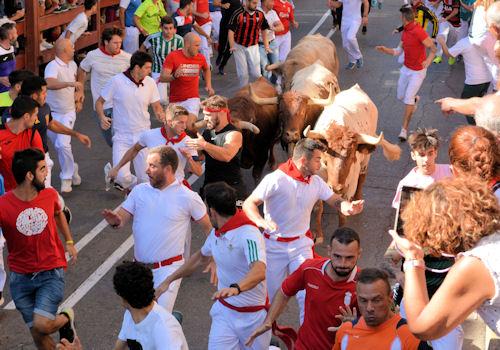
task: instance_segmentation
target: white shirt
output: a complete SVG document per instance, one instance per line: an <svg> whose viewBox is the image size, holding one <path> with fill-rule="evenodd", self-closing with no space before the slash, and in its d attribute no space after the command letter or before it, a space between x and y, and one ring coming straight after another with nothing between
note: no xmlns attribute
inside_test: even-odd
<svg viewBox="0 0 500 350"><path fill-rule="evenodd" d="M472 85L487 83L491 81L491 74L487 67L479 50L478 47L472 44L469 37L465 37L457 42L456 44L449 49L449 52L454 58L461 54L463 56L465 72L465 84Z"/></svg>
<svg viewBox="0 0 500 350"><path fill-rule="evenodd" d="M55 90L47 90L47 102L51 108L54 113L64 114L75 110L75 87L66 87L66 88ZM77 66L75 62L71 61L67 64L56 56L55 59L48 63L45 69L45 78L52 78L56 79L60 82L76 82Z"/></svg>
<svg viewBox="0 0 500 350"><path fill-rule="evenodd" d="M256 261L260 261L266 264L265 245L263 237L258 228L250 225L245 225L226 232L217 238L213 229L201 249L201 254L205 256L213 256L217 267L218 289L228 288L231 284L240 282L247 275L250 270L250 265ZM250 290L245 291L238 295L224 299L233 306L258 306L265 305L267 294L266 282L264 280Z"/></svg>
<svg viewBox="0 0 500 350"><path fill-rule="evenodd" d="M93 100L93 107L95 110L95 104L100 95L101 90L112 77L127 70L130 65L131 54L128 53L122 50L116 55L112 55L106 54L100 47L87 53L86 57L84 59L80 64L80 68L84 71L91 74L91 89ZM113 107L111 101L107 101L103 104L105 109Z"/></svg>
<svg viewBox="0 0 500 350"><path fill-rule="evenodd" d="M252 195L264 202L264 218L275 222L278 226L278 230L269 234L285 237L292 237L304 235L310 229L310 216L315 203L319 200L325 201L329 199L333 196L333 192L323 180L319 176L315 175L311 176L309 184L298 181L294 179L278 169L264 177L264 178L253 192Z"/></svg>
<svg viewBox="0 0 500 350"><path fill-rule="evenodd" d="M149 76L145 77L139 87L122 73L115 76L105 85L100 94L103 99L112 103L113 107L113 120L112 125L114 134L134 134L149 129L151 124L150 119L150 115L148 109L149 105L160 100L160 98L156 82Z"/></svg>
<svg viewBox="0 0 500 350"><path fill-rule="evenodd" d="M166 349L173 350L188 350L188 346L181 326L172 314L168 312L154 301L154 306L147 316L139 323L135 323L130 312L126 310L124 316L121 329L118 337L121 341L134 340L140 344L143 350L162 350Z"/></svg>
<svg viewBox="0 0 500 350"><path fill-rule="evenodd" d="M60 37L60 38L64 38L68 30L69 31L73 34L70 35L70 41L74 44L81 35L87 30L89 22L88 18L84 12L81 12L72 20L63 32Z"/></svg>
<svg viewBox="0 0 500 350"><path fill-rule="evenodd" d="M268 22L270 28L273 28L272 27L275 22L280 22L280 18L279 17L275 10L272 9L266 13L262 8L258 8L264 13L267 23ZM275 31L270 29L269 28L267 36L269 42L270 42L275 39ZM262 35L264 31L261 31L259 35L259 42L263 42L263 38Z"/></svg>
<svg viewBox="0 0 500 350"><path fill-rule="evenodd" d="M145 263L154 263L183 254L186 236L190 228L191 217L197 222L206 215L206 207L199 195L176 181L163 190L155 189L148 183L142 183L135 186L121 207L135 217L133 219L134 252L136 260Z"/></svg>
<svg viewBox="0 0 500 350"><path fill-rule="evenodd" d="M343 4L342 9L342 20L361 20L361 10L362 0L338 0Z"/></svg>
<svg viewBox="0 0 500 350"><path fill-rule="evenodd" d="M156 129L147 130L141 133L139 137L138 143L144 147L151 148L160 146L165 145L171 147L176 153L179 159L178 166L175 175L178 180L182 182L185 178L185 174L184 170L186 166L187 160L185 156L179 151L184 148L188 149L192 156L195 157L199 154L195 150L187 146L186 141L192 139L187 135L179 142L175 143L169 142L167 143L165 138L161 132L161 128L154 128Z"/></svg>

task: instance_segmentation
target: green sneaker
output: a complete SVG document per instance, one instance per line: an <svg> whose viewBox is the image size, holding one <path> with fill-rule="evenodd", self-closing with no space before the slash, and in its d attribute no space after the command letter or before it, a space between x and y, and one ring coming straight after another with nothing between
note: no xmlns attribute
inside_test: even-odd
<svg viewBox="0 0 500 350"><path fill-rule="evenodd" d="M453 57L449 57L448 59L448 63L450 66L455 64L456 63L456 59Z"/></svg>
<svg viewBox="0 0 500 350"><path fill-rule="evenodd" d="M440 56L436 56L434 60L433 59L433 63L438 64L442 62L442 57Z"/></svg>
<svg viewBox="0 0 500 350"><path fill-rule="evenodd" d="M71 343L73 342L76 334L74 322L74 318L75 318L73 309L71 308L64 308L59 314L64 316L68 318L68 322L63 326L59 329L59 332L60 340L65 339L66 339Z"/></svg>

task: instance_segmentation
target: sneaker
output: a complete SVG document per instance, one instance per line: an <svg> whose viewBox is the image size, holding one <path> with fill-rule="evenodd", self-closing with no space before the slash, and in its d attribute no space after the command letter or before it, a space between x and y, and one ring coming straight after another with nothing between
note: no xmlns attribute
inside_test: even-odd
<svg viewBox="0 0 500 350"><path fill-rule="evenodd" d="M0 305L1 307L4 303L3 292L0 292Z"/></svg>
<svg viewBox="0 0 500 350"><path fill-rule="evenodd" d="M225 76L224 70L225 69L219 66L218 70L218 74L223 76L224 74Z"/></svg>
<svg viewBox="0 0 500 350"><path fill-rule="evenodd" d="M367 26L362 26L362 35L366 35L367 31Z"/></svg>
<svg viewBox="0 0 500 350"><path fill-rule="evenodd" d="M64 316L68 318L68 322L63 326L59 329L59 332L60 340L65 339L66 339L71 343L73 342L76 334L74 322L74 312L72 308L64 308L59 314Z"/></svg>
<svg viewBox="0 0 500 350"><path fill-rule="evenodd" d="M364 64L363 58L359 58L361 59L356 60L356 66L357 68L361 68L365 65Z"/></svg>
<svg viewBox="0 0 500 350"><path fill-rule="evenodd" d="M438 64L442 62L442 57L440 56L436 56L434 60L433 59L433 63Z"/></svg>
<svg viewBox="0 0 500 350"><path fill-rule="evenodd" d="M378 2L378 9L381 10L383 6L384 5L380 2Z"/></svg>
<svg viewBox="0 0 500 350"><path fill-rule="evenodd" d="M353 70L355 68L356 64L355 62L349 62L345 67L346 70Z"/></svg>
<svg viewBox="0 0 500 350"><path fill-rule="evenodd" d="M47 42L44 38L40 44L40 46L42 46L46 49L51 49L55 46L54 45L48 42Z"/></svg>
<svg viewBox="0 0 500 350"><path fill-rule="evenodd" d="M405 142L407 139L407 130L402 128L400 133L398 137L400 141L401 142Z"/></svg>
<svg viewBox="0 0 500 350"><path fill-rule="evenodd" d="M74 163L74 172L72 178L72 185L74 186L78 186L81 184L81 180L82 181L78 171L79 169L78 164L76 163Z"/></svg>
<svg viewBox="0 0 500 350"><path fill-rule="evenodd" d="M450 66L455 64L456 63L456 59L453 57L449 57L448 59L448 63Z"/></svg>
<svg viewBox="0 0 500 350"><path fill-rule="evenodd" d="M57 7L54 11L54 13L60 13L64 12L62 8L62 6Z"/></svg>
<svg viewBox="0 0 500 350"><path fill-rule="evenodd" d="M72 180L68 179L64 180L61 180L61 193L68 193L72 192Z"/></svg>
<svg viewBox="0 0 500 350"><path fill-rule="evenodd" d="M172 314L176 319L179 323L181 326L183 322L183 314L181 312L177 311L173 310L175 311L172 311Z"/></svg>

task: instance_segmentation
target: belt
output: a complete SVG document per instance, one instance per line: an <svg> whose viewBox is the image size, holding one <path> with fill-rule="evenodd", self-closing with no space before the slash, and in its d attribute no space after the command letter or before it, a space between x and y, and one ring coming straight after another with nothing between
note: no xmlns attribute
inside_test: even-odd
<svg viewBox="0 0 500 350"><path fill-rule="evenodd" d="M280 242L291 242L299 239L304 236L303 235L291 237L282 237L271 235L265 232L263 234L266 239L269 239L274 240ZM311 238L312 240L312 233L309 229L305 234L305 236Z"/></svg>
<svg viewBox="0 0 500 350"><path fill-rule="evenodd" d="M192 188L188 181L185 179L183 179L182 184L189 189L192 190Z"/></svg>
<svg viewBox="0 0 500 350"><path fill-rule="evenodd" d="M144 264L152 269L157 269L161 267L170 265L175 262L183 259L183 257L182 255L179 255L172 257L159 262L149 263Z"/></svg>
<svg viewBox="0 0 500 350"><path fill-rule="evenodd" d="M250 306L235 306L227 302L225 299L219 298L218 300L220 303L228 308L238 312L244 313L248 313L257 312L263 310L268 310L270 306L269 301L270 300L266 299L266 305Z"/></svg>

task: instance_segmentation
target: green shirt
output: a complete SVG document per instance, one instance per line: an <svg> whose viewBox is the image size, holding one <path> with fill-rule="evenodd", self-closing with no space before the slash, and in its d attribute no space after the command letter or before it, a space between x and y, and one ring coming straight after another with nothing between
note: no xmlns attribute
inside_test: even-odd
<svg viewBox="0 0 500 350"><path fill-rule="evenodd" d="M139 17L141 26L146 30L148 34L152 34L160 31L160 19L168 14L167 13L164 8L162 0L157 0L156 4L151 0L145 0L137 9L134 14L134 15Z"/></svg>
<svg viewBox="0 0 500 350"><path fill-rule="evenodd" d="M176 34L168 41L163 37L162 32L157 32L147 37L143 44L146 49L150 49L152 54L153 58L152 72L156 73L160 73L165 59L170 52L174 51L183 47L183 38Z"/></svg>
<svg viewBox="0 0 500 350"><path fill-rule="evenodd" d="M5 91L5 92L0 93L0 107L8 107L12 106L13 102L9 94L9 91Z"/></svg>

